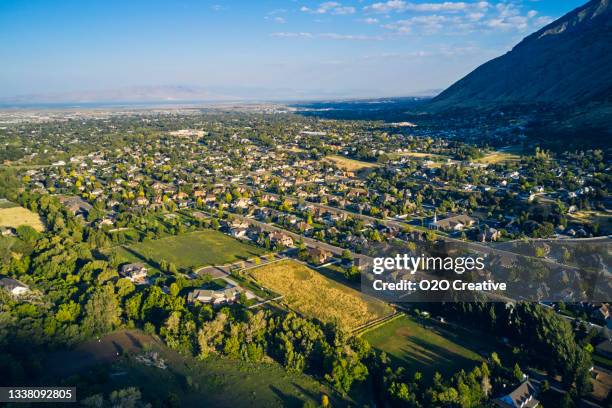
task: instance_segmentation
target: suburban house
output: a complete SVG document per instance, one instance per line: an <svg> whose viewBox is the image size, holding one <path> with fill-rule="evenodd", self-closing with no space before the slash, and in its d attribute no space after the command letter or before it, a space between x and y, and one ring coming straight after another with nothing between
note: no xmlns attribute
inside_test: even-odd
<svg viewBox="0 0 612 408"><path fill-rule="evenodd" d="M502 397L494 399L493 401L496 406L502 408L534 408L539 406L539 401L535 398L537 395L539 390L531 381L527 380L522 383L518 387L508 394Z"/></svg>
<svg viewBox="0 0 612 408"><path fill-rule="evenodd" d="M232 204L232 207L235 208L240 208L244 209L248 208L250 204L250 200L244 198L240 198Z"/></svg>
<svg viewBox="0 0 612 408"><path fill-rule="evenodd" d="M225 225L228 230L239 229L246 229L250 226L249 221L238 218L234 218L233 220L225 222Z"/></svg>
<svg viewBox="0 0 612 408"><path fill-rule="evenodd" d="M139 205L144 206L149 204L149 202L147 198L143 196L141 197L137 197L134 201L136 205Z"/></svg>
<svg viewBox="0 0 612 408"><path fill-rule="evenodd" d="M120 272L121 276L129 279L134 283L139 284L143 284L147 282L147 268L143 264L139 263L131 263L122 266Z"/></svg>
<svg viewBox="0 0 612 408"><path fill-rule="evenodd" d="M298 225L297 225L300 230L301 231L305 233L313 230L313 229L312 225L311 225L306 222L302 221L303 222L299 222Z"/></svg>
<svg viewBox="0 0 612 408"><path fill-rule="evenodd" d="M198 220L204 220L208 218L205 214L199 211L194 211L192 214L193 217Z"/></svg>
<svg viewBox="0 0 612 408"><path fill-rule="evenodd" d="M281 245L281 246L289 248L294 246L294 242L292 238L288 235L284 233L280 232L272 232L269 236L270 242L274 245Z"/></svg>
<svg viewBox="0 0 612 408"><path fill-rule="evenodd" d="M310 248L308 251L308 257L313 263L318 264L322 264L324 263L333 256L331 252L328 251L318 247L313 247L315 248Z"/></svg>
<svg viewBox="0 0 612 408"><path fill-rule="evenodd" d="M64 205L73 215L86 217L93 208L90 204L81 198L77 196L64 196L59 198L60 203Z"/></svg>
<svg viewBox="0 0 612 408"><path fill-rule="evenodd" d="M242 239L247 238L247 236L248 228L233 228L229 230L229 234L234 237L238 239Z"/></svg>
<svg viewBox="0 0 612 408"><path fill-rule="evenodd" d="M437 220L437 216L435 214L432 221L429 225L429 229L437 230L450 231L460 231L470 227L476 224L476 220L470 216L462 214L446 218L441 220Z"/></svg>
<svg viewBox="0 0 612 408"><path fill-rule="evenodd" d="M346 197L350 198L359 197L367 197L368 193L367 189L361 188L352 188L346 193Z"/></svg>
<svg viewBox="0 0 612 408"><path fill-rule="evenodd" d="M196 302L209 303L213 305L230 304L235 302L243 291L240 287L231 287L221 290L195 289L189 293L187 298L188 302L192 303Z"/></svg>
<svg viewBox="0 0 612 408"><path fill-rule="evenodd" d="M369 267L371 263L368 258L360 255L357 255L353 260L353 265L358 268L358 270L362 271Z"/></svg>
<svg viewBox="0 0 612 408"><path fill-rule="evenodd" d="M28 286L17 280L8 277L0 278L0 286L10 293L14 297L18 297L26 294L31 291Z"/></svg>

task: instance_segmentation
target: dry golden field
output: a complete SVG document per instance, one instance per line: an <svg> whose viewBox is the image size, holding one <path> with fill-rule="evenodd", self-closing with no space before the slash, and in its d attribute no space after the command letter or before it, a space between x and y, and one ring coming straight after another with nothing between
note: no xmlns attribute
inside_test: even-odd
<svg viewBox="0 0 612 408"><path fill-rule="evenodd" d="M38 231L44 231L44 225L39 215L24 208L19 206L7 208L0 208L0 226L16 228L22 225L28 225Z"/></svg>
<svg viewBox="0 0 612 408"><path fill-rule="evenodd" d="M256 268L250 271L251 276L257 280L260 284L284 296L283 301L290 308L306 316L314 318L326 323L336 321L346 330L355 329L362 325L393 313L393 309L382 301L366 296L355 290L324 276L303 264L290 260L285 260Z"/></svg>
<svg viewBox="0 0 612 408"><path fill-rule="evenodd" d="M481 158L475 160L475 163L488 164L495 164L503 162L520 161L520 156L516 154L507 152L497 151L496 152L492 152L488 154Z"/></svg>
<svg viewBox="0 0 612 408"><path fill-rule="evenodd" d="M354 172L359 171L364 169L368 169L372 168L379 167L379 163L374 163L355 160L346 157L335 155L326 156L327 159L333 162L340 168L344 170Z"/></svg>

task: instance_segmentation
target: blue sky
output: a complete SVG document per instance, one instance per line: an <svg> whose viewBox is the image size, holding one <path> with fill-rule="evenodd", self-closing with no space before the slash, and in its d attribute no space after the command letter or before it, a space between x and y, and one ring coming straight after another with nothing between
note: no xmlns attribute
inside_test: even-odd
<svg viewBox="0 0 612 408"><path fill-rule="evenodd" d="M303 96L397 96L446 87L482 63L507 51L523 37L585 2L574 0L501 0L475 1L399 0L379 1L357 0L330 1L272 0L254 1L115 1L64 1L0 0L0 98L15 95L118 89L135 86L190 85L204 87L216 93L238 95L247 93L261 98Z"/></svg>

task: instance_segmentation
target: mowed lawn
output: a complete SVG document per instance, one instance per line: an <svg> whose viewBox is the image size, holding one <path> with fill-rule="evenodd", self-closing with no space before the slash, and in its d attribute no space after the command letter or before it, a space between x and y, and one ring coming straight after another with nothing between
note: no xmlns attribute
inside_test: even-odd
<svg viewBox="0 0 612 408"><path fill-rule="evenodd" d="M285 260L262 266L249 271L252 277L265 287L284 296L282 300L289 308L309 317L315 318L324 323L336 321L345 329L352 330L362 325L393 313L393 309L385 303L377 299L369 297L355 290L324 276L303 264L292 260Z"/></svg>
<svg viewBox="0 0 612 408"><path fill-rule="evenodd" d="M25 208L18 206L13 206L9 207L8 204L3 204L4 208L0 208L0 226L16 228L22 225L28 225L40 232L45 230L45 228L41 218L39 215Z"/></svg>
<svg viewBox="0 0 612 408"><path fill-rule="evenodd" d="M162 260L173 263L180 269L186 270L211 265L221 265L263 255L266 250L247 244L214 230L205 230L148 241L122 247L118 251L120 256L130 262L144 262L156 269Z"/></svg>
<svg viewBox="0 0 612 408"><path fill-rule="evenodd" d="M453 327L430 320L425 320L421 323L405 315L403 315L363 334L364 338L375 348L388 354L394 364L403 366L410 372L422 372L428 381L436 371L446 376L451 375L461 369L470 369L482 361L481 353L489 353L496 350L494 340L489 341L481 335L462 329Z"/></svg>

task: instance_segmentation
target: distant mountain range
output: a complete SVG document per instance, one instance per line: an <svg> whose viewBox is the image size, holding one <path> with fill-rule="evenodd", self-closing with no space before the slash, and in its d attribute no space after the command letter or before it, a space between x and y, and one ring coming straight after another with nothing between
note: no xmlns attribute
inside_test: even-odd
<svg viewBox="0 0 612 408"><path fill-rule="evenodd" d="M287 102L291 101L326 100L355 100L356 97L350 95L371 95L373 90L363 89L352 89L341 92L330 91L325 89L313 90L298 90L286 88L274 88L231 86L214 86L206 87L195 85L163 85L161 86L133 86L113 89L32 94L0 98L0 106L12 106L70 104L78 105L115 104L145 105L152 104L185 104L239 102L270 101ZM429 90L415 93L411 96L435 96L440 90ZM387 98L371 99L371 101L380 101ZM359 104L364 100L358 100Z"/></svg>
<svg viewBox="0 0 612 408"><path fill-rule="evenodd" d="M229 101L240 99L230 94L215 92L202 87L187 85L165 85L161 86L133 86L115 89L46 93L22 95L11 97L0 98L0 103L6 104L49 103L81 103L114 102L137 103L154 101L159 102L204 101Z"/></svg>
<svg viewBox="0 0 612 408"><path fill-rule="evenodd" d="M558 106L580 106L608 104L612 101L612 8L609 0L593 0L572 11L524 39L509 52L482 65L435 97L428 107L438 109L464 107L487 107L514 104L529 104L540 103Z"/></svg>

